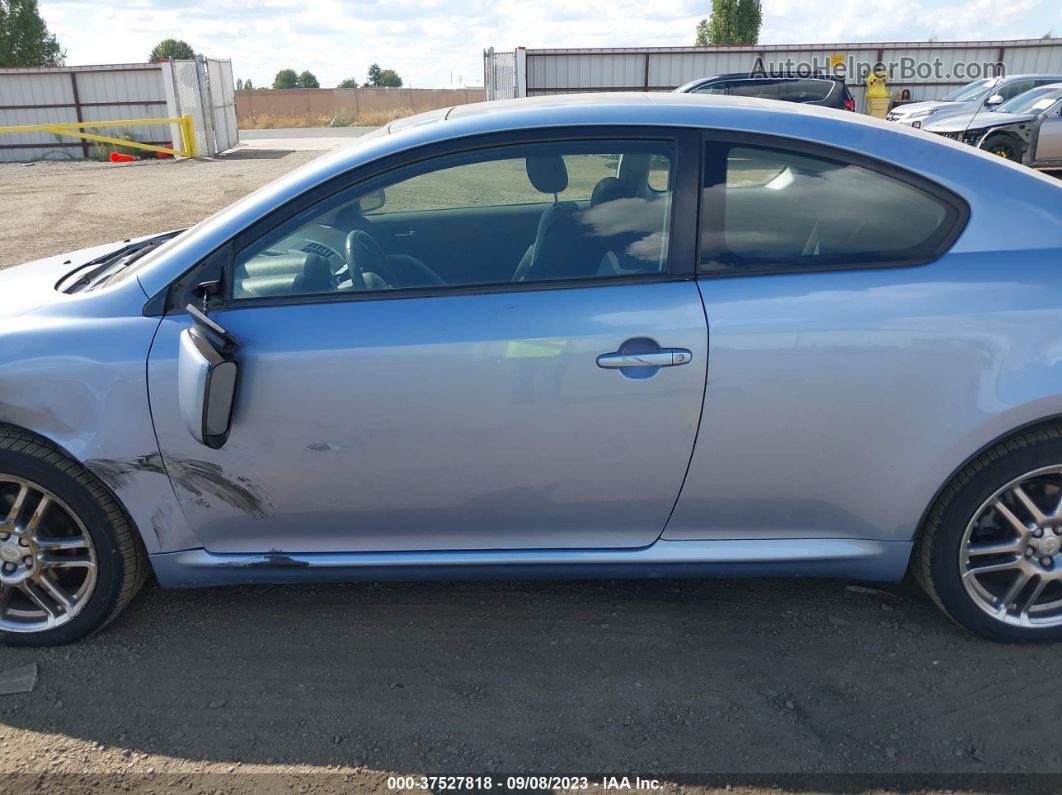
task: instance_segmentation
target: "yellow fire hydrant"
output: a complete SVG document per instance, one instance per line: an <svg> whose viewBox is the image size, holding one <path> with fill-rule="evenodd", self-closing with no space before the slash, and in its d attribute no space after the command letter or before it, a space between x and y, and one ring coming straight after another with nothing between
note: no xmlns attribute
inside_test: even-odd
<svg viewBox="0 0 1062 795"><path fill-rule="evenodd" d="M866 80L866 112L873 117L885 119L891 102L891 96L888 90L884 70L876 70L868 73Z"/></svg>

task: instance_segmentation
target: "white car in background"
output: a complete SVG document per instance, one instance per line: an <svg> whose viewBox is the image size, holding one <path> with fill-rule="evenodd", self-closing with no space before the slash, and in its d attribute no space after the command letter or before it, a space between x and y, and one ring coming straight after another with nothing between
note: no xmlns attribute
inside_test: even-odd
<svg viewBox="0 0 1062 795"><path fill-rule="evenodd" d="M1062 168L1062 82L1032 89L1005 103L994 111L959 115L925 125L924 130L983 149L1003 158L1020 162L1035 168Z"/></svg>
<svg viewBox="0 0 1062 795"><path fill-rule="evenodd" d="M976 113L980 110L992 110L1013 98L1023 93L1039 86L1062 81L1062 75L1040 75L1025 74L1003 77L986 78L972 82L937 101L915 102L892 108L885 119L918 128L930 121L934 122L956 115Z"/></svg>

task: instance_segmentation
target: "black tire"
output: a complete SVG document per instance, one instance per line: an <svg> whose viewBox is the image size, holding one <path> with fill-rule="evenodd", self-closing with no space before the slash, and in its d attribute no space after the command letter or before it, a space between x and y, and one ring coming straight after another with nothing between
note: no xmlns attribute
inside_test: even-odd
<svg viewBox="0 0 1062 795"><path fill-rule="evenodd" d="M1016 479L1043 467L1062 465L1062 429L1055 427L1023 433L994 446L967 465L946 487L931 509L921 536L916 541L912 566L915 575L930 596L950 618L967 629L995 641L1008 643L1051 642L1062 640L1062 625L1050 627L1026 627L1009 624L988 614L978 606L963 585L960 564L960 548L968 525L982 506L999 490Z"/></svg>
<svg viewBox="0 0 1062 795"><path fill-rule="evenodd" d="M96 585L80 612L64 624L50 629L33 632L0 631L0 643L12 646L40 646L65 644L85 637L99 630L116 618L142 586L148 574L149 566L145 550L129 518L112 493L88 470L46 439L15 427L0 425L0 473L27 479L45 488L65 503L81 522L92 541L96 557Z"/></svg>
<svg viewBox="0 0 1062 795"><path fill-rule="evenodd" d="M980 147L984 150L1000 157L1021 164L1022 160L1023 148L1018 141L1011 136L1006 134L998 134L989 136Z"/></svg>

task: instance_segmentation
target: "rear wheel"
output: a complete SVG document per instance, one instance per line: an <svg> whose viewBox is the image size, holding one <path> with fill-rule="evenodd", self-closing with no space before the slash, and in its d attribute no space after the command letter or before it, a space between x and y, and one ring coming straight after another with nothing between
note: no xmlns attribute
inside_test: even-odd
<svg viewBox="0 0 1062 795"><path fill-rule="evenodd" d="M982 144L981 148L1001 158L1021 163L1022 153L1022 149L1018 142L1009 135L1001 134L991 136Z"/></svg>
<svg viewBox="0 0 1062 795"><path fill-rule="evenodd" d="M1022 434L989 450L966 467L945 490L933 508L916 552L915 571L927 590L948 615L963 626L995 640L1013 642L1062 640L1062 432L1057 428Z"/></svg>
<svg viewBox="0 0 1062 795"><path fill-rule="evenodd" d="M73 641L100 629L115 617L141 586L147 574L146 555L124 512L107 489L90 472L44 439L20 430L0 426L0 641L10 645L52 645Z"/></svg>

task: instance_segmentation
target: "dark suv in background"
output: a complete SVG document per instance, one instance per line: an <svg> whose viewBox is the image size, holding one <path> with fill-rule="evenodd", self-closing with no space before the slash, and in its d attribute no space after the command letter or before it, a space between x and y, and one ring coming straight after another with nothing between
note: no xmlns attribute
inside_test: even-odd
<svg viewBox="0 0 1062 795"><path fill-rule="evenodd" d="M786 75L761 75L746 73L735 73L697 79L675 89L675 93L721 94L772 99L810 104L851 111L855 110L855 101L842 79L818 74L810 76Z"/></svg>

